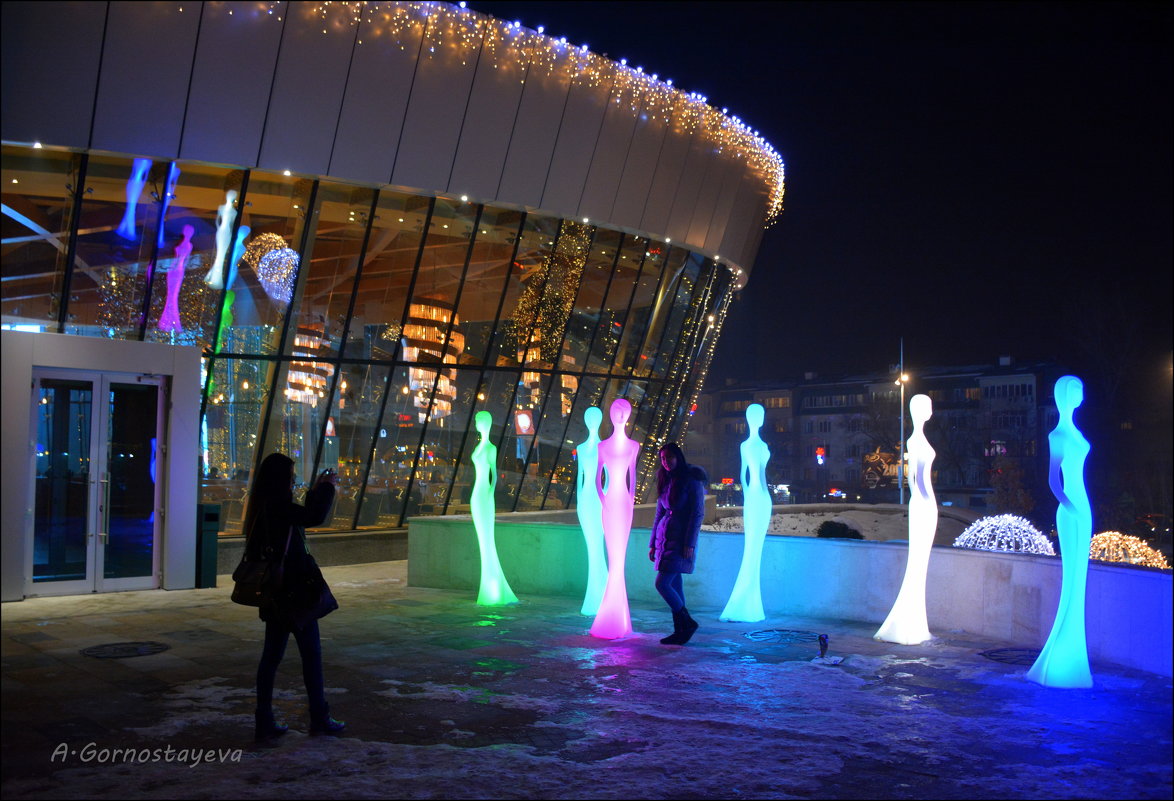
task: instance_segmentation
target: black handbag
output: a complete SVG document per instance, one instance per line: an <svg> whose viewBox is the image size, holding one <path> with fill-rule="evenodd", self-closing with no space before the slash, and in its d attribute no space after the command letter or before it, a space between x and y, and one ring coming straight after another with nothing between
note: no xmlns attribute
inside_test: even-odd
<svg viewBox="0 0 1174 801"><path fill-rule="evenodd" d="M232 574L235 585L231 595L231 600L238 604L255 607L267 606L273 603L282 590L284 581L284 564L292 533L292 526L284 550L279 558L250 558L247 538L245 551L239 564Z"/></svg>
<svg viewBox="0 0 1174 801"><path fill-rule="evenodd" d="M295 578L291 578L282 592L285 607L292 622L300 628L327 615L340 607L312 555L307 553L304 558L304 566Z"/></svg>

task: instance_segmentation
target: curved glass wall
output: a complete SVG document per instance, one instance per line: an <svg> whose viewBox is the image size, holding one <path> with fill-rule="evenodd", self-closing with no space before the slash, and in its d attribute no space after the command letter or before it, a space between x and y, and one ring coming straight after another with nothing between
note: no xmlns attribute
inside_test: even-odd
<svg viewBox="0 0 1174 801"><path fill-rule="evenodd" d="M4 327L196 346L203 350L200 502L221 503L224 532L237 533L250 476L264 454L278 449L295 459L300 483L328 467L338 471L340 495L328 527L338 531L399 526L407 516L468 513L475 412L491 411L499 457L498 510L565 509L574 504L575 444L584 439L583 410L624 396L634 405L629 434L645 443L641 458L641 498L652 476L659 444L680 436L702 382L733 291L733 276L725 266L677 246L600 226L447 197L416 196L388 189L203 164L5 146L2 287Z"/></svg>

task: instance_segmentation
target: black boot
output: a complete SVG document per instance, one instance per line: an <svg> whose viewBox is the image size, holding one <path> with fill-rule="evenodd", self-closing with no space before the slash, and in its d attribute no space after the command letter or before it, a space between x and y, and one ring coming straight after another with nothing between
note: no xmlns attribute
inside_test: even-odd
<svg viewBox="0 0 1174 801"><path fill-rule="evenodd" d="M255 742L263 742L274 739L283 735L288 731L288 725L276 722L271 711L267 713L255 712Z"/></svg>
<svg viewBox="0 0 1174 801"><path fill-rule="evenodd" d="M672 633L659 641L663 644L679 644L681 633L681 617L679 612L673 611L672 614L674 627Z"/></svg>
<svg viewBox="0 0 1174 801"><path fill-rule="evenodd" d="M689 614L687 609L683 607L680 613L681 617L681 634L678 643L682 645L687 643L699 627L699 625Z"/></svg>
<svg viewBox="0 0 1174 801"><path fill-rule="evenodd" d="M346 723L336 720L330 716L328 705L324 705L321 710L311 710L311 718L310 735L336 735L342 732L346 728Z"/></svg>

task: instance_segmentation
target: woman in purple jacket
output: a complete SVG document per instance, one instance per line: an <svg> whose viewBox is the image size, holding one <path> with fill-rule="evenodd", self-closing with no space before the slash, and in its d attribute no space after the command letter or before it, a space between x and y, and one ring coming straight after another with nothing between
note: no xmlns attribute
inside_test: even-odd
<svg viewBox="0 0 1174 801"><path fill-rule="evenodd" d="M649 557L658 571L655 586L672 611L675 630L660 643L679 645L687 643L699 626L685 607L682 574L694 572L696 548L704 512L705 489L709 478L702 468L687 463L683 453L677 443L668 443L659 451L661 465L657 471L658 501L650 541Z"/></svg>

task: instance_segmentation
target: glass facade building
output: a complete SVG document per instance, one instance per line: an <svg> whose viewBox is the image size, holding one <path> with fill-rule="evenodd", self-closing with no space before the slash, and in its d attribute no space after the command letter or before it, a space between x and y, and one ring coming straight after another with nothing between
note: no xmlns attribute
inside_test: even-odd
<svg viewBox="0 0 1174 801"><path fill-rule="evenodd" d="M573 502L576 442L584 438L583 410L623 396L634 405L631 434L642 441L661 442L678 435L699 387L734 287L732 270L683 247L578 221L449 198L195 163L6 146L3 152L4 197L26 212L4 216L3 324L21 329L196 346L203 352L201 500L226 504L226 530L238 527L248 477L263 455L277 449L294 457L301 482L328 468L338 471L340 494L330 529L399 526L406 515L466 512L471 480L472 418L480 409L491 411L500 459L499 510L564 509Z"/></svg>
<svg viewBox="0 0 1174 801"><path fill-rule="evenodd" d="M709 365L723 319L782 196L782 164L758 135L693 95L559 40L450 5L431 3L114 3L5 3L2 320L5 329L192 347L201 351L198 500L222 505L221 530L237 533L250 477L265 454L279 449L295 459L300 486L328 467L338 472L340 494L327 530L399 527L409 516L468 513L475 413L489 410L499 456L498 511L564 509L574 504L575 444L584 438L583 411L623 396L633 404L629 434L642 443L640 496L645 495L659 445L681 436ZM61 107L49 110L12 67L35 57L41 84L56 79Z"/></svg>

